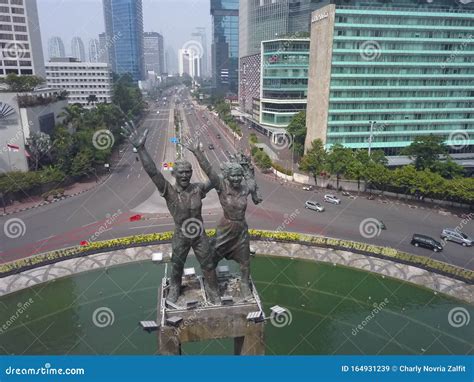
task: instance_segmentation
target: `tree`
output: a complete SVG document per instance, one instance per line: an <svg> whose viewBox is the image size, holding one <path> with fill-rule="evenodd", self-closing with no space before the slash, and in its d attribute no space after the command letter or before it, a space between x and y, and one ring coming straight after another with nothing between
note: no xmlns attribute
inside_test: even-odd
<svg viewBox="0 0 474 382"><path fill-rule="evenodd" d="M440 155L447 154L448 151L444 142L444 137L433 135L416 137L412 143L401 151L402 155L407 155L414 161L414 165L417 170L430 169L438 159Z"/></svg>
<svg viewBox="0 0 474 382"><path fill-rule="evenodd" d="M294 137L293 144L294 145L293 150L297 156L302 156L304 152L304 147L306 135L306 111L301 111L293 117L290 123L287 127L287 131Z"/></svg>
<svg viewBox="0 0 474 382"><path fill-rule="evenodd" d="M58 117L64 118L63 123L67 125L69 129L73 132L77 130L82 123L83 119L83 115L85 111L81 104L73 104L65 107Z"/></svg>
<svg viewBox="0 0 474 382"><path fill-rule="evenodd" d="M452 159L448 157L446 161L436 161L431 168L432 171L440 175L444 178L451 179L462 176L464 172L464 168L456 163Z"/></svg>
<svg viewBox="0 0 474 382"><path fill-rule="evenodd" d="M34 171L38 170L39 164L41 159L46 155L50 156L50 151L52 146L50 137L48 134L41 132L32 132L27 140L28 148L30 154L34 165Z"/></svg>
<svg viewBox="0 0 474 382"><path fill-rule="evenodd" d="M9 85L11 91L16 92L27 92L32 91L39 85L44 83L46 81L42 78L34 75L29 75L19 76L14 73L10 73L1 81Z"/></svg>
<svg viewBox="0 0 474 382"><path fill-rule="evenodd" d="M272 163L271 159L268 155L268 154L261 150L257 150L255 157L255 161L258 167L263 170L267 170L271 168L272 167Z"/></svg>
<svg viewBox="0 0 474 382"><path fill-rule="evenodd" d="M87 104L90 105L92 103L93 106L98 100L96 95L94 94L90 94L89 96L88 94L87 100Z"/></svg>
<svg viewBox="0 0 474 382"><path fill-rule="evenodd" d="M311 144L311 148L307 152L301 159L300 167L303 171L310 172L315 180L315 184L317 185L317 177L324 168L327 155L322 142L320 139L315 139Z"/></svg>
<svg viewBox="0 0 474 382"><path fill-rule="evenodd" d="M77 178L90 174L93 170L92 163L93 159L91 150L85 149L78 153L74 158L72 162L71 168L70 175Z"/></svg>
<svg viewBox="0 0 474 382"><path fill-rule="evenodd" d="M346 173L350 164L353 160L353 154L351 149L343 147L341 144L334 144L331 148L326 161L329 172L336 175L337 185L337 189L339 189L339 184L340 176Z"/></svg>
<svg viewBox="0 0 474 382"><path fill-rule="evenodd" d="M60 124L56 126L53 135L53 144L52 153L54 162L64 173L69 174L72 161L74 156L73 149L73 137L65 126Z"/></svg>

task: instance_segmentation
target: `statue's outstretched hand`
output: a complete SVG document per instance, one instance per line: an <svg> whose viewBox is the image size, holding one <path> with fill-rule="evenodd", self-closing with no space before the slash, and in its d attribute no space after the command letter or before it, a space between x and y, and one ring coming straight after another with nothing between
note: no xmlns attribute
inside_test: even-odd
<svg viewBox="0 0 474 382"><path fill-rule="evenodd" d="M132 144L135 148L143 148L145 145L146 140L148 133L148 129L147 129L142 133L140 134L133 124L133 123L126 122L125 126L122 126L122 132L121 134L127 138Z"/></svg>

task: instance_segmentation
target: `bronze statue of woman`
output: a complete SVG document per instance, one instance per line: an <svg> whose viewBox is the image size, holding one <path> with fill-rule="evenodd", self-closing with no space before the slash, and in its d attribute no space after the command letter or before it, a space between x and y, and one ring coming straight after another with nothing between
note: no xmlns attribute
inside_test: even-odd
<svg viewBox="0 0 474 382"><path fill-rule="evenodd" d="M213 248L215 267L224 258L233 260L239 263L241 272L241 293L244 298L249 298L253 295L250 286L250 239L245 214L247 206L247 199L250 194L255 205L263 201L259 194L253 176L249 173L237 162L228 162L223 165L221 174L215 171L203 152L202 145L198 142L190 145L183 145L195 155L201 167L207 175L212 185L217 191L223 211L223 216L217 225Z"/></svg>

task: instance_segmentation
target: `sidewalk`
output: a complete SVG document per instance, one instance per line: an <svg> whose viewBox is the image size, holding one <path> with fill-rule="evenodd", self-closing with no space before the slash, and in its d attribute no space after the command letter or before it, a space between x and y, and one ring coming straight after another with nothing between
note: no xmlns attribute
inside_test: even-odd
<svg viewBox="0 0 474 382"><path fill-rule="evenodd" d="M96 180L92 180L84 182L78 182L71 185L65 188L64 196L60 198L49 201L45 201L41 196L32 196L22 201L16 201L11 205L8 206L4 209L0 207L0 216L4 216L9 215L28 210L49 204L54 203L61 200L78 195L90 190L103 183L107 178L109 174L108 174L101 177Z"/></svg>
<svg viewBox="0 0 474 382"><path fill-rule="evenodd" d="M65 191L63 197L49 201L45 201L40 195L34 196L30 196L22 201L15 201L10 205L0 209L0 216L4 216L13 214L39 207L49 204L57 202L64 199L79 195L92 189L103 183L114 171L99 176L95 179L85 181L77 182L68 186L64 187ZM119 163L125 152L120 153L123 147L119 147L112 155L109 161L112 169Z"/></svg>

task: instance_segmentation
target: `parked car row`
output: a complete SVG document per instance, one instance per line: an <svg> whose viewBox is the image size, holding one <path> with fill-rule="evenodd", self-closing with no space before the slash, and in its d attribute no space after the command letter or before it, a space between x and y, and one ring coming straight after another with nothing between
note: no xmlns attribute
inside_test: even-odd
<svg viewBox="0 0 474 382"><path fill-rule="evenodd" d="M466 247L474 245L474 239L469 237L464 233L457 229L446 228L442 230L440 237L444 243L442 243L427 235L415 233L412 237L411 244L417 247L427 248L435 252L439 252L442 251L448 240ZM305 203L305 208L311 210L318 212L324 212L325 208L318 202L311 200L307 200ZM324 201L329 203L338 205L342 202L335 196L331 194L326 194L324 197ZM377 220L379 230L386 230L386 224L381 220Z"/></svg>

